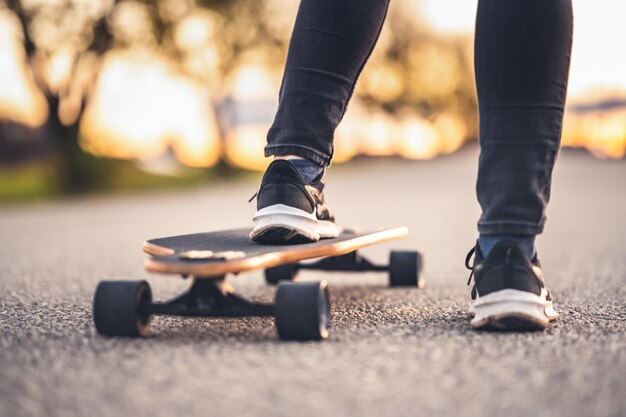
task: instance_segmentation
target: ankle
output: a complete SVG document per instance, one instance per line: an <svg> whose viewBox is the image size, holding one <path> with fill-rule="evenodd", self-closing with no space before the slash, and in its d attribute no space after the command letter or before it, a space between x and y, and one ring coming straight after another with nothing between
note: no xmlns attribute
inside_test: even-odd
<svg viewBox="0 0 626 417"><path fill-rule="evenodd" d="M310 182L314 182L320 178L324 173L325 167L311 160L294 155L282 155L280 156L274 156L274 160L287 160L302 176L306 181Z"/></svg>
<svg viewBox="0 0 626 417"><path fill-rule="evenodd" d="M288 160L301 159L305 159L305 158L295 155L274 155L273 158L273 160Z"/></svg>
<svg viewBox="0 0 626 417"><path fill-rule="evenodd" d="M529 235L501 234L493 235L487 235L479 234L478 244L481 252L484 257L487 257L492 248L500 242L504 240L513 240L517 241L520 247L530 259L534 258L536 253L535 240L535 235Z"/></svg>

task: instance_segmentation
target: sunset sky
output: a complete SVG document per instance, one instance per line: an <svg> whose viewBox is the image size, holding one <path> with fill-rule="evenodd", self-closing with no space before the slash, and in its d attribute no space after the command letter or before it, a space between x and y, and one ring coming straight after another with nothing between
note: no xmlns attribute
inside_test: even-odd
<svg viewBox="0 0 626 417"><path fill-rule="evenodd" d="M569 88L570 97L573 98L592 89L601 88L618 88L624 90L622 94L626 99L626 53L619 53L625 49L619 42L626 40L626 26L623 21L626 16L626 2L611 0L573 0L574 14L574 39ZM435 29L451 32L472 32L474 28L477 0L424 0L423 11L428 21Z"/></svg>

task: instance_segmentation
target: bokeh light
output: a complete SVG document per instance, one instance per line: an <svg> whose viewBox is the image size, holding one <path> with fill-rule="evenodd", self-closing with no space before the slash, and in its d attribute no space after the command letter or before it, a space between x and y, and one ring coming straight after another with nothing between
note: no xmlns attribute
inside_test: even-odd
<svg viewBox="0 0 626 417"><path fill-rule="evenodd" d="M42 130L42 135L51 135L49 124L74 127L75 141L85 153L100 157L145 161L171 154L180 164L191 167L211 167L221 161L238 168L263 170L268 161L263 154L267 131L276 108L282 69L298 2L265 1L204 2L163 0L153 2L98 0L26 0L0 4L0 120ZM472 36L477 0L407 0L393 3L377 47L361 77L352 104L336 133L335 162L340 163L359 155L395 155L412 159L429 159L454 151L476 136L476 111L472 67ZM626 55L616 53L618 40L626 39L626 26L621 23L626 9L620 2L574 0L575 35L568 104L563 133L563 146L585 147L598 157L624 158L626 143Z"/></svg>

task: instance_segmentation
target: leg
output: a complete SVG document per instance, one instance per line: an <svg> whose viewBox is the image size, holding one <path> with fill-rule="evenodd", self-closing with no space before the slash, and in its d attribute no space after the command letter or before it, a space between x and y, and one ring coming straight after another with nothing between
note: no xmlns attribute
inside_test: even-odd
<svg viewBox="0 0 626 417"><path fill-rule="evenodd" d="M477 17L475 51L475 67L480 119L480 154L477 192L482 211L478 226L480 234L473 267L475 285L472 291L474 318L471 326L479 328L542 330L556 317L550 293L546 290L540 264L535 253L534 236L542 232L545 221L545 211L549 198L552 171L559 147L566 94L572 37L572 17L571 0L480 0Z"/></svg>
<svg viewBox="0 0 626 417"><path fill-rule="evenodd" d="M477 195L483 212L477 226L481 235L518 235L533 236L542 232L545 221L545 209L549 199L552 169L559 148L568 77L572 36L572 17L571 0L481 0L478 9L475 44L475 69L480 118L480 140L481 150L477 188Z"/></svg>
<svg viewBox="0 0 626 417"><path fill-rule="evenodd" d="M268 133L268 144L265 150L266 156L275 156L275 161L270 164L262 181L257 200L257 211L253 219L255 226L250 236L253 241L270 244L311 242L326 237L336 237L339 232L333 216L324 202L322 177L324 169L332 160L334 131L344 115L358 77L376 42L385 18L388 4L388 0L302 0L292 36L280 93L279 107L273 124Z"/></svg>
<svg viewBox="0 0 626 417"><path fill-rule="evenodd" d="M266 156L295 155L309 159L321 165L328 165L332 157L334 131L344 114L358 77L376 42L386 15L388 0L302 0L299 10L291 40L280 93L280 103L274 122L268 134L268 144L265 151Z"/></svg>

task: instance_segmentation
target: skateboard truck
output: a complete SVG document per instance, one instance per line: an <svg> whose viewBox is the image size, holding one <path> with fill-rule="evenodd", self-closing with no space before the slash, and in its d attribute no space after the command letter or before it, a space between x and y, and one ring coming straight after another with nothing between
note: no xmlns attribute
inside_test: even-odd
<svg viewBox="0 0 626 417"><path fill-rule="evenodd" d="M300 270L312 270L346 272L389 272L389 286L394 287L410 286L422 288L425 284L421 274L423 266L422 255L420 251L391 251L388 265L381 265L372 262L357 250L343 255L324 258L314 262L302 262L282 265L265 270L265 280L270 284L277 284L281 281L293 281Z"/></svg>
<svg viewBox="0 0 626 417"><path fill-rule="evenodd" d="M134 337L147 335L151 316L158 315L197 317L225 317L274 316L276 328L281 339L292 340L321 340L328 337L329 295L326 281L301 283L286 282L279 285L276 292L274 304L256 302L237 295L223 277L194 277L189 290L166 302L153 302L150 286L146 281L101 281L96 290L93 307L95 324L99 333L108 336L119 336Z"/></svg>
<svg viewBox="0 0 626 417"><path fill-rule="evenodd" d="M224 278L195 279L187 291L166 302L146 302L139 306L140 313L151 315L168 315L194 317L236 317L259 316L274 316L274 308L272 304L261 303L249 300L236 294L233 287L227 283Z"/></svg>

